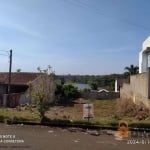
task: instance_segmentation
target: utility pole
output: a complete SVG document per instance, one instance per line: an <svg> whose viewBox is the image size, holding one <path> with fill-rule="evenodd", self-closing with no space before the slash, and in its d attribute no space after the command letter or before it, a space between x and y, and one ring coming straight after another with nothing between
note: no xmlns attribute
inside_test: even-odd
<svg viewBox="0 0 150 150"><path fill-rule="evenodd" d="M150 67L148 67L148 99L150 99Z"/></svg>
<svg viewBox="0 0 150 150"><path fill-rule="evenodd" d="M7 93L10 94L11 84L11 76L12 62L12 50L11 48L9 55L9 76L8 85L8 89Z"/></svg>

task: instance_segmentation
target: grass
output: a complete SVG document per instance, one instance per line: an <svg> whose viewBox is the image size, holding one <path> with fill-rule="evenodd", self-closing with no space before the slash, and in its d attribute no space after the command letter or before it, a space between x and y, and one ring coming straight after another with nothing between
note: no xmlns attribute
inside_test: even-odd
<svg viewBox="0 0 150 150"><path fill-rule="evenodd" d="M128 111L127 113L126 111L127 115L120 115L118 111L119 108L118 104L119 104L121 100L119 99L110 100L84 100L83 103L92 103L94 106L94 118L89 121L93 124L105 125L118 126L119 122L123 120L128 122L129 127L149 127L150 125L150 116L141 120L140 120L134 116L130 115L128 117ZM142 108L138 106L136 111L137 111L136 116L137 116L142 113L141 112L137 110L140 109ZM75 121L78 120L83 121L82 119L79 119L79 116L78 117L78 119L76 117ZM71 109L80 109L75 106L75 107ZM81 115L83 113L81 113L82 111L79 112L78 115ZM143 111L146 113L147 113L147 110ZM121 106L120 110L121 108L122 110L122 105ZM132 113L131 111L130 113ZM132 106L132 103L131 104ZM76 115L77 116L77 113Z"/></svg>
<svg viewBox="0 0 150 150"><path fill-rule="evenodd" d="M24 110L22 107L22 111L20 108L19 112L17 109L13 108L0 108L0 121L4 121L5 119L18 120L22 121L26 120L37 121L40 119L38 113L36 112L32 112L29 110Z"/></svg>
<svg viewBox="0 0 150 150"><path fill-rule="evenodd" d="M50 109L46 114L47 117L53 119L57 119L61 120L66 119L70 120L75 123L90 123L86 120L83 120L83 104L86 103L90 103L94 105L94 118L89 120L91 124L104 125L118 125L118 119L115 118L115 113L116 113L114 108L116 105L117 100L86 100L80 99L76 101L74 106L69 106L65 107L63 106L55 106L51 108Z"/></svg>
<svg viewBox="0 0 150 150"><path fill-rule="evenodd" d="M122 115L118 115L118 103L119 99L115 100L90 100L78 99L73 106L56 106L50 107L50 108L46 113L46 117L50 119L51 120L58 121L58 122L62 120L63 121L75 123L92 124L101 125L105 125L118 126L119 122L122 120L127 121L129 125L129 127L149 127L150 125L150 117L147 117L147 118L143 120L139 120L132 116ZM34 108L32 112L29 108L23 107L19 107L19 109L13 108L0 108L0 120L9 119L17 120L22 121L26 120L29 121L39 122L40 118L38 112ZM83 120L83 104L85 103L92 103L94 106L94 118L89 120L91 121L89 123L87 120Z"/></svg>

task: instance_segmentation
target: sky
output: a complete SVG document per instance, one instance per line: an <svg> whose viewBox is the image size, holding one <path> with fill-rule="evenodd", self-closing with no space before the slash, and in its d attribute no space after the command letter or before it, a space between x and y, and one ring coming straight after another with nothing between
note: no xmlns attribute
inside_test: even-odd
<svg viewBox="0 0 150 150"><path fill-rule="evenodd" d="M0 71L8 71L9 67L9 50L13 49L12 67L12 71L15 71L20 68L22 72L36 72L39 65L43 69L47 68L48 65L51 65L56 74L77 74L83 75L87 74L92 75L100 75L116 73L123 73L125 67L131 64L138 65L138 58L140 50L141 50L143 41L150 35L150 21L149 17L150 11L149 7L150 5L150 0L73 0L0 0Z"/></svg>

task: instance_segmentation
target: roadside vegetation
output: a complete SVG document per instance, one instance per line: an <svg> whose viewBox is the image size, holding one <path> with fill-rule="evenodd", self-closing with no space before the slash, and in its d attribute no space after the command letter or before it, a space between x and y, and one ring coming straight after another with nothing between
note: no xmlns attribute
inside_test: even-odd
<svg viewBox="0 0 150 150"><path fill-rule="evenodd" d="M52 104L52 98L51 93L54 93L55 89L53 86L54 80L54 74L50 65L45 69L44 70L39 67L37 69L41 75L40 76L40 81L36 81L39 83L35 86L37 87L33 87L31 83L29 83L28 97L29 97L31 101L29 107L30 105L31 111L32 109L32 105L35 105L36 108L39 113L40 119L41 117L41 123L45 118L45 114L48 109L49 109L50 105L51 102Z"/></svg>
<svg viewBox="0 0 150 150"><path fill-rule="evenodd" d="M73 86L72 82L67 82L70 81L77 82L82 80L85 84L86 82L91 85L92 89L96 90L101 85L109 86L114 84L115 78L119 78L124 76L129 78L129 75L138 73L138 67L130 64L130 67L125 67L125 70L129 71L121 75L114 74L105 76L62 76L56 77L50 66L49 65L47 69L43 70L39 67L38 70L41 74L42 79L38 86L34 87L29 83L28 95L31 100L29 104L18 106L15 108L0 108L0 122L27 121L40 122L51 121L58 122L77 123L84 124L105 125L118 126L119 121L123 120L129 122L129 126L140 127L146 127L150 125L150 110L141 103L137 105L130 100L110 99L112 100L96 100L84 99L80 98L80 93L84 91L78 91L77 87ZM94 118L89 120L83 120L83 104L93 104L94 108ZM57 84L54 89L47 81L51 81L54 82L56 78L60 78L61 83ZM51 93L53 89L56 97L52 101Z"/></svg>
<svg viewBox="0 0 150 150"><path fill-rule="evenodd" d="M77 87L75 87L70 83L61 84L63 83L56 85L55 96L55 105L68 105L72 103L74 99L78 98L80 95L79 91L78 91Z"/></svg>
<svg viewBox="0 0 150 150"><path fill-rule="evenodd" d="M21 121L33 121L37 122L36 121L38 122L40 119L38 111L35 108L34 111L31 111L30 107L27 105L23 106L19 106L15 108L0 108L0 122L15 121L13 120L18 121L16 120Z"/></svg>
<svg viewBox="0 0 150 150"><path fill-rule="evenodd" d="M118 126L119 122L123 120L128 122L130 128L131 127L149 127L150 123L150 118L149 111L145 108L146 109L144 112L144 108L137 107L136 109L135 105L130 104L129 103L130 107L128 110L124 111L122 110L126 107L125 106L121 108L119 107L124 105L120 104L120 99L108 100L87 100L79 98L75 100L73 105L63 106L64 105L55 106L51 106L48 111L46 111L45 115L47 119L52 122L58 123L58 124L63 122L66 123L90 124L96 125L109 126ZM0 120L4 122L5 121L14 121L25 121L40 122L39 111L35 108L33 108L31 112L30 106L25 105L27 106L20 106L16 108L7 108L5 109L1 108L0 111ZM83 119L83 104L85 103L89 103L94 105L94 118L89 121ZM142 109L143 109L144 114L146 114L146 117L142 117L144 118L138 117L141 115ZM135 114L132 112L136 112ZM147 115L146 112L148 113Z"/></svg>

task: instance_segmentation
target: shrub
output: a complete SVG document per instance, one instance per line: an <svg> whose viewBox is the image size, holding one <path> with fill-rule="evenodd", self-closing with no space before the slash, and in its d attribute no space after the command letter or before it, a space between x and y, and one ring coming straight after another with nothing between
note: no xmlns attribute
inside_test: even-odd
<svg viewBox="0 0 150 150"><path fill-rule="evenodd" d="M56 102L59 103L67 104L73 102L71 101L79 97L79 93L77 89L77 87L75 87L71 84L65 84L61 85L57 85L55 93L56 97Z"/></svg>
<svg viewBox="0 0 150 150"><path fill-rule="evenodd" d="M118 100L116 107L117 107L117 114L120 115L130 117L135 117L135 119L142 120L143 120L150 116L150 109L149 109L141 102L137 103L139 104L134 103L131 99L122 99L124 100L120 99L122 100Z"/></svg>
<svg viewBox="0 0 150 150"><path fill-rule="evenodd" d="M36 84L36 89L30 82L29 85L29 91L28 89L29 94L29 98L32 99L32 103L35 104L36 107L40 115L41 119L42 120L45 116L45 112L49 109L50 103L52 102L51 95L52 91L53 93L53 87L51 86L51 82L55 81L54 80L54 73L52 71L50 66L48 66L48 68L44 70L41 70L38 66L38 70L40 74L41 73L40 77L40 81L39 81L37 86Z"/></svg>

